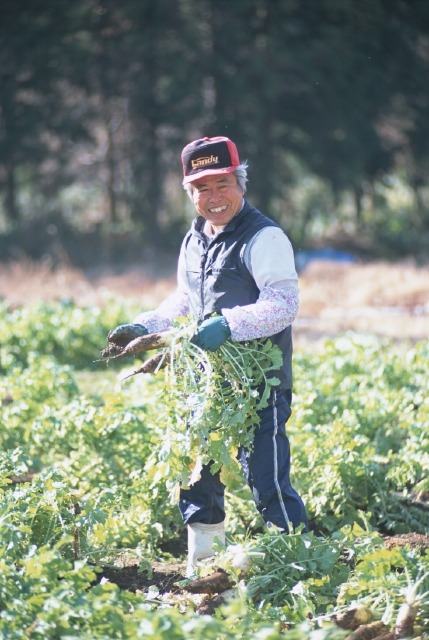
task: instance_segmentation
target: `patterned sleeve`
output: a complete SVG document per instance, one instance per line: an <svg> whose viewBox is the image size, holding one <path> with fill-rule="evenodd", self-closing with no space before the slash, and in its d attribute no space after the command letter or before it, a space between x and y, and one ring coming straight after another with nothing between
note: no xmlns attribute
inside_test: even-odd
<svg viewBox="0 0 429 640"><path fill-rule="evenodd" d="M243 341L251 339L271 336L281 331L291 324L295 318L298 311L299 303L298 293L292 289L278 289L271 286L266 286L261 290L259 298L254 304L243 306L237 306L231 309L222 309L222 314L227 319L231 332L231 338L235 341Z"/></svg>
<svg viewBox="0 0 429 640"><path fill-rule="evenodd" d="M189 310L189 303L187 294L181 291L177 290L166 299L161 304L156 310L141 313L132 321L137 324L142 324L151 333L164 331L169 329L173 318L182 316L187 314Z"/></svg>

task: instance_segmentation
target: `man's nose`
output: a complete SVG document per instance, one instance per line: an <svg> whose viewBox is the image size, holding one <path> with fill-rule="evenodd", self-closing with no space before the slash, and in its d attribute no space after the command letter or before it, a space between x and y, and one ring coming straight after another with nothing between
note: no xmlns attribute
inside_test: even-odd
<svg viewBox="0 0 429 640"><path fill-rule="evenodd" d="M209 197L209 201L212 202L216 202L220 199L222 194L221 193L214 190L210 193Z"/></svg>

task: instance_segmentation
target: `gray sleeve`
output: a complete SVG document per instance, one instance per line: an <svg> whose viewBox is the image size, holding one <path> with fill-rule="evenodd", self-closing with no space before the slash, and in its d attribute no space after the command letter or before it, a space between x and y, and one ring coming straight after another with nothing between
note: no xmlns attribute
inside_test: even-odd
<svg viewBox="0 0 429 640"><path fill-rule="evenodd" d="M246 247L243 258L260 291L268 286L280 290L292 290L299 293L297 273L295 267L293 248L286 234L279 227L266 227L257 233Z"/></svg>

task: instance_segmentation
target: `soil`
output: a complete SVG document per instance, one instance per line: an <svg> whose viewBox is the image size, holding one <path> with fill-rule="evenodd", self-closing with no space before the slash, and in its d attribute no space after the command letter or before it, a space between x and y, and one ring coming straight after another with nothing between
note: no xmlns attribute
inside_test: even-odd
<svg viewBox="0 0 429 640"><path fill-rule="evenodd" d="M10 480L12 485L27 483L29 483L33 481L33 479L39 474L36 472L28 472L20 476L15 475L7 476Z"/></svg>
<svg viewBox="0 0 429 640"><path fill-rule="evenodd" d="M345 264L319 261L311 263L300 275L300 310L293 326L295 345L304 348L348 330L367 332L401 341L428 340L429 292L429 268L403 263L391 264L380 262L364 264ZM176 257L155 253L133 266L112 268L102 267L84 271L60 264L53 271L45 264L26 261L0 265L0 296L4 296L11 308L37 301L70 298L80 306L97 305L105 306L109 296L137 300L141 309L154 308L176 288Z"/></svg>
<svg viewBox="0 0 429 640"><path fill-rule="evenodd" d="M388 536L384 537L384 542L387 549L391 549L395 547L395 546L404 547L409 544L411 548L419 548L422 553L427 549L429 549L429 536L421 534L415 533L410 533L406 534L399 534L392 536Z"/></svg>
<svg viewBox="0 0 429 640"><path fill-rule="evenodd" d="M181 562L176 559L171 562L151 562L153 573L150 579L147 571L138 572L138 564L130 564L124 567L102 567L102 572L98 574L97 583L100 582L103 577L115 584L122 590L126 590L134 592L138 590L144 591L148 590L150 586L156 586L161 594L177 591L179 590L175 583L184 579L186 565L185 561ZM175 559L185 558L187 550L187 532L185 527L180 536L159 545L159 550L164 553L169 554Z"/></svg>
<svg viewBox="0 0 429 640"><path fill-rule="evenodd" d="M179 588L174 584L184 579L185 563L160 563L152 562L153 574L151 578L148 577L148 572L144 571L139 573L137 564L121 568L116 568L106 567L102 568L102 572L98 574L98 583L102 578L106 578L112 583L116 584L120 589L135 592L137 590L146 591L152 586L156 586L159 590L160 594L171 592L179 591Z"/></svg>
<svg viewBox="0 0 429 640"><path fill-rule="evenodd" d="M138 565L127 566L122 568L102 567L102 571L98 575L97 582L104 578L117 585L120 589L135 592L137 590L146 591L152 586L157 587L160 594L181 591L176 582L183 581L186 564L182 562L152 562L153 575L150 579L147 571L139 572ZM386 548L391 549L396 546L403 547L409 544L411 548L419 548L423 554L429 547L429 536L415 533L410 533L384 537ZM183 556L185 549L185 541L179 538L173 543L169 543L168 550L172 555ZM204 591L210 593L221 591L230 586L229 584L216 589L209 589ZM196 592L202 592L198 588Z"/></svg>

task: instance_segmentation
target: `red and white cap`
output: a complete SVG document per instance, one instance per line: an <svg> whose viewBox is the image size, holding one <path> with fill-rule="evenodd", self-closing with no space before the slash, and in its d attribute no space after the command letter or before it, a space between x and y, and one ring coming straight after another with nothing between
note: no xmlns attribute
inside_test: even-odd
<svg viewBox="0 0 429 640"><path fill-rule="evenodd" d="M182 161L184 178L183 183L184 185L202 177L213 175L232 173L240 163L236 145L228 137L218 137L210 138L206 137L194 141L188 144L182 151Z"/></svg>

